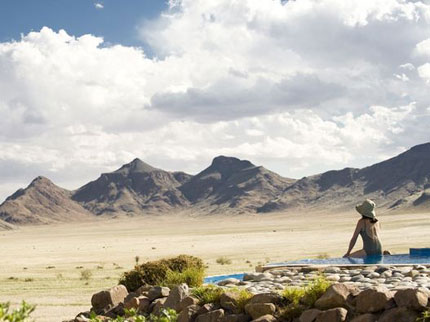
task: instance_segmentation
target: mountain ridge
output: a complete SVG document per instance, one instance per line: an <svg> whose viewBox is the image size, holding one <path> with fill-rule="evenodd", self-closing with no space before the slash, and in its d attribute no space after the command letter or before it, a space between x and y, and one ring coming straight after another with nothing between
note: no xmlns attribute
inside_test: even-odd
<svg viewBox="0 0 430 322"><path fill-rule="evenodd" d="M251 161L225 156L215 157L209 166L194 176L180 171L166 171L152 166L137 158L111 172L103 173L96 179L73 191L66 190L57 186L45 177L37 177L26 188L17 190L0 205L0 229L10 229L12 225L35 224L47 224L57 222L80 220L95 217L137 216L144 214L157 215L185 210L191 210L203 214L229 213L234 214L303 211L317 211L323 209L330 212L337 212L349 210L364 198L374 199L381 211L426 211L430 209L430 142L415 146L396 156L364 168L346 168L339 170L333 170L299 179L285 178L261 166L256 166Z"/></svg>

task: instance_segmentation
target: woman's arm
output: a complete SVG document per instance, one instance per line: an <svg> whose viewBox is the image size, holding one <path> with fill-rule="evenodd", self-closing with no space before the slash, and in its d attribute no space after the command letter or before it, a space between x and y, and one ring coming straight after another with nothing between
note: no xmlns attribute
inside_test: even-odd
<svg viewBox="0 0 430 322"><path fill-rule="evenodd" d="M350 254L352 250L355 245L359 234L361 229L362 229L362 222L360 219L357 223L356 228L352 237L350 241L349 247L347 253L342 257L349 257Z"/></svg>

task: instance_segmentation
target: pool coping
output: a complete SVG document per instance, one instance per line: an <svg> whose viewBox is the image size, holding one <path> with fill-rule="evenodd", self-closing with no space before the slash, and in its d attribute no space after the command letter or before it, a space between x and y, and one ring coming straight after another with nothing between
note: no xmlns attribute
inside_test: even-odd
<svg viewBox="0 0 430 322"><path fill-rule="evenodd" d="M411 263L407 264L403 263L397 264L386 264L380 263L382 264L283 264L277 265L257 266L255 269L256 272L265 272L269 270L287 268L312 268L317 271L319 268L323 269L329 267L349 268L370 267L376 266L381 267L408 267L418 265L430 267L430 263L425 263L413 264Z"/></svg>

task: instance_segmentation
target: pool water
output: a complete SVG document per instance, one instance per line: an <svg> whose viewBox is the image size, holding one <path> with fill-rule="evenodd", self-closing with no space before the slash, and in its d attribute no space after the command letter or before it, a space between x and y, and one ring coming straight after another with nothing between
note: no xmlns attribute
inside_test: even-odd
<svg viewBox="0 0 430 322"><path fill-rule="evenodd" d="M416 256L408 254L399 254L395 255L371 256L360 258L340 258L318 259L306 259L281 263L272 263L265 266L270 267L283 266L292 264L299 265L297 264L306 265L344 265L359 264L363 265L372 264L383 264L387 265L404 264L430 264L430 256L426 255L422 256Z"/></svg>
<svg viewBox="0 0 430 322"><path fill-rule="evenodd" d="M211 284L213 284L226 279L229 278L235 278L242 281L245 274L243 273L237 273L239 274L223 275L207 277L204 279L204 283Z"/></svg>

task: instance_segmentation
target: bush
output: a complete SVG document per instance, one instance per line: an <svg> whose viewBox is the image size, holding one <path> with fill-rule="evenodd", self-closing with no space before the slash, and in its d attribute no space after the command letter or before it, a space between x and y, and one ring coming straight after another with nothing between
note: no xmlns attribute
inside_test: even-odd
<svg viewBox="0 0 430 322"><path fill-rule="evenodd" d="M319 277L314 279L310 284L303 288L294 287L290 287L285 289L282 294L283 298L286 300L287 304L281 311L281 315L283 319L287 321L291 321L296 318L300 316L302 312L314 306L314 304L326 291L331 284L330 282L323 277Z"/></svg>
<svg viewBox="0 0 430 322"><path fill-rule="evenodd" d="M167 273L166 278L164 282L165 285L170 287L184 283L191 287L196 287L202 285L204 281L204 270L195 268L189 268L181 272L169 270Z"/></svg>
<svg viewBox="0 0 430 322"><path fill-rule="evenodd" d="M253 294L247 290L245 289L238 289L232 288L234 289L230 289L229 292L233 292L238 293L237 304L238 308L242 311L240 312L245 312L245 307L247 303L248 305L249 300L253 297Z"/></svg>
<svg viewBox="0 0 430 322"><path fill-rule="evenodd" d="M92 277L92 273L91 270L87 269L80 271L81 276L80 279L83 280L88 281Z"/></svg>
<svg viewBox="0 0 430 322"><path fill-rule="evenodd" d="M223 256L221 257L220 257L216 259L216 263L223 265L227 265L232 264L232 263L231 259L228 258L224 256Z"/></svg>
<svg viewBox="0 0 430 322"><path fill-rule="evenodd" d="M199 300L199 305L203 305L209 303L214 303L219 304L220 302L220 298L224 291L222 288L213 285L209 285L207 286L203 286L195 288L191 291L192 296Z"/></svg>
<svg viewBox="0 0 430 322"><path fill-rule="evenodd" d="M147 262L140 265L136 265L134 269L128 272L125 272L120 279L119 283L125 286L129 292L135 291L140 287L144 285L176 285L185 282L193 287L199 286L203 283L204 271L204 265L202 260L196 257L185 255L180 255L180 256L173 258Z"/></svg>
<svg viewBox="0 0 430 322"><path fill-rule="evenodd" d="M23 301L20 307L10 312L10 304L8 303L0 303L0 321L19 322L29 321L28 320L29 318L31 313L35 310L35 306L28 304L24 301Z"/></svg>

